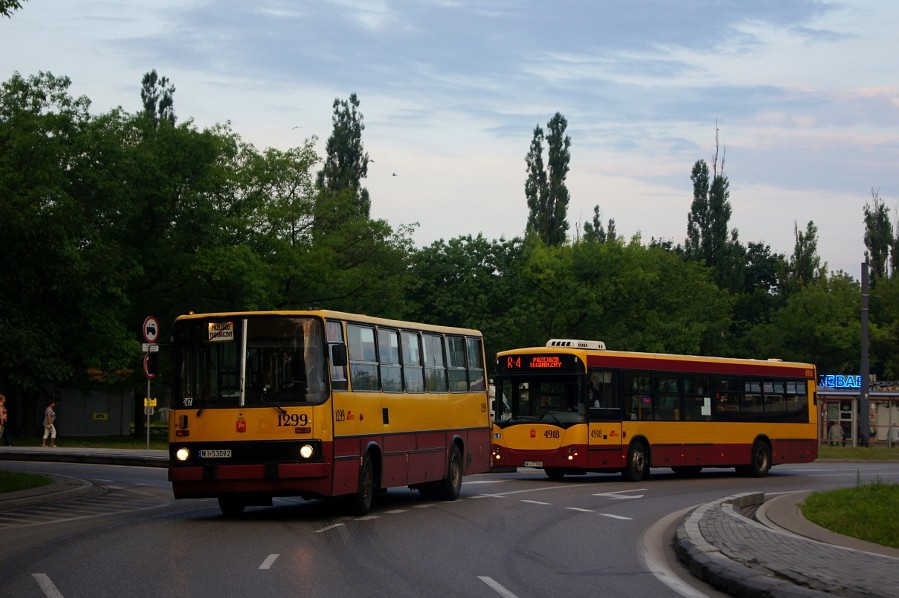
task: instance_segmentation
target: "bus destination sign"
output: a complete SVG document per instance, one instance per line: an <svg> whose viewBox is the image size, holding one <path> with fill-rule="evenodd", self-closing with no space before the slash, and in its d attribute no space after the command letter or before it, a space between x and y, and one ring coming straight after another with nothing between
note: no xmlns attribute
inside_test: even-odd
<svg viewBox="0 0 899 598"><path fill-rule="evenodd" d="M554 371L565 372L582 372L583 368L577 356L569 354L547 354L537 355L530 354L526 355L506 355L499 358L497 362L497 371L502 372Z"/></svg>

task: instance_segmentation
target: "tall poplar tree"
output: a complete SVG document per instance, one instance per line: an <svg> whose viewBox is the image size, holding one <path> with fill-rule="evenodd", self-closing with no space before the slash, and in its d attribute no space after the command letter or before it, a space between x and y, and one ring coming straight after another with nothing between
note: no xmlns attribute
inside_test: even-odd
<svg viewBox="0 0 899 598"><path fill-rule="evenodd" d="M789 260L787 278L792 286L802 288L824 278L827 264L822 265L817 249L817 228L813 221L809 221L804 232L798 230L798 226L794 221L794 230L795 242L794 251Z"/></svg>
<svg viewBox="0 0 899 598"><path fill-rule="evenodd" d="M326 144L326 156L322 170L318 172L317 179L318 196L315 208L315 229L320 232L327 232L333 230L349 219L360 218L368 220L370 216L370 199L368 191L360 183L367 175L369 158L363 147L362 134L365 128L362 113L358 111L360 104L356 94L352 93L347 100L335 99L333 105L333 131Z"/></svg>
<svg viewBox="0 0 899 598"><path fill-rule="evenodd" d="M143 114L157 126L163 121L174 126L176 119L173 106L173 95L175 91L175 87L171 85L167 77L159 77L155 69L144 75L142 79L141 97L143 105Z"/></svg>
<svg viewBox="0 0 899 598"><path fill-rule="evenodd" d="M687 258L704 264L713 269L716 282L720 287L728 289L733 292L738 292L743 288L746 250L739 242L737 229L728 230L732 210L729 200L729 181L724 172L725 159L722 153L719 166L718 138L716 129L716 147L711 170L705 160L699 160L695 163L691 173L691 179L693 183L693 200L688 218L687 237L685 241L684 252Z"/></svg>
<svg viewBox="0 0 899 598"><path fill-rule="evenodd" d="M888 277L891 272L889 264L891 248L894 254L892 271L896 271L893 229L890 219L888 208L879 196L879 190L871 189L872 203L864 205L864 215L865 227L864 240L866 248L865 257L873 275L872 283L876 284L877 279Z"/></svg>
<svg viewBox="0 0 899 598"><path fill-rule="evenodd" d="M724 173L724 160L721 161L721 170L719 174L716 154L712 173L704 160L699 160L695 163L691 173L691 179L693 183L693 200L688 218L687 237L685 244L685 251L688 258L703 262L708 266L715 267L719 265L726 251L728 242L728 226L732 211L729 201L729 182Z"/></svg>
<svg viewBox="0 0 899 598"><path fill-rule="evenodd" d="M21 4L22 0L0 0L0 16L11 18L12 14L15 10L21 9Z"/></svg>
<svg viewBox="0 0 899 598"><path fill-rule="evenodd" d="M560 246L566 241L569 225L567 221L567 211L570 195L565 182L569 168L570 158L570 137L566 135L567 121L563 115L557 112L547 124L548 133L544 134L543 129L538 125L534 130L534 135L526 160L528 176L525 185L525 190L529 211L527 231L536 234L548 245ZM546 168L543 159L543 144L545 140L548 147Z"/></svg>

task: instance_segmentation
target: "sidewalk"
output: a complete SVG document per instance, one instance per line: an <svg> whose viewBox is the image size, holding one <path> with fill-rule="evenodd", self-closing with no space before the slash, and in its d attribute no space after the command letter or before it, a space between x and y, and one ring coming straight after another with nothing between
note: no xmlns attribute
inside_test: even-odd
<svg viewBox="0 0 899 598"><path fill-rule="evenodd" d="M168 467L168 452L163 450L119 449L93 448L55 448L9 446L0 448L0 460L88 463L142 466L159 467Z"/></svg>
<svg viewBox="0 0 899 598"><path fill-rule="evenodd" d="M804 492L777 496L767 501L762 493L739 494L697 507L680 522L676 534L675 543L679 558L686 563L694 574L716 588L735 596L769 596L773 597L838 595L843 596L897 596L899 585L899 550L873 544L831 532L809 522L799 512L799 503L810 493ZM754 519L742 513L757 506Z"/></svg>

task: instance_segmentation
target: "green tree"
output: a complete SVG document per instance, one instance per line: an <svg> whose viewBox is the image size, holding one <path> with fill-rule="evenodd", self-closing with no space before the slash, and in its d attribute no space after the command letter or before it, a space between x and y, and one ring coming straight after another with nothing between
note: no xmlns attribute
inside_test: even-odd
<svg viewBox="0 0 899 598"><path fill-rule="evenodd" d="M541 344L551 337L571 337L603 340L612 348L627 350L660 351L687 353L718 352L717 341L729 324L729 299L710 279L706 270L697 264L684 261L678 254L657 247L645 248L636 237L629 244L577 242L572 245L553 247L537 242L531 247L522 274L522 288L528 292L530 313L528 320L533 339Z"/></svg>
<svg viewBox="0 0 899 598"><path fill-rule="evenodd" d="M0 297L0 385L34 392L42 383L67 380L75 374L68 351L74 344L73 323L82 320L79 313L85 293L85 267L79 248L86 238L82 208L71 196L72 181L76 174L71 168L84 142L83 131L89 119L87 98L72 98L68 92L71 80L44 72L26 79L16 73L0 87L0 234L4 241L4 258L0 273L0 284L5 291Z"/></svg>
<svg viewBox="0 0 899 598"><path fill-rule="evenodd" d="M0 0L0 16L11 18L13 12L17 10L21 9L23 0Z"/></svg>
<svg viewBox="0 0 899 598"><path fill-rule="evenodd" d="M839 273L830 277L822 276L803 286L789 296L783 308L779 310L773 318L771 324L759 327L753 332L758 338L758 346L765 348L756 356L762 358L772 358L815 363L820 371L854 371L858 368L860 340L860 285L845 274Z"/></svg>
<svg viewBox="0 0 899 598"><path fill-rule="evenodd" d="M732 210L729 201L729 181L723 173L723 160L721 173L717 173L717 159L716 157L715 172L711 173L705 160L698 160L694 165L691 175L693 186L693 200L688 218L687 237L685 244L685 252L688 258L702 262L710 267L716 267L722 260L728 241L728 225Z"/></svg>
<svg viewBox="0 0 899 598"><path fill-rule="evenodd" d="M783 279L788 292L794 292L798 289L824 279L826 274L826 263L822 265L817 250L817 228L813 221L808 221L805 232L798 230L798 226L794 221L794 229L795 243L794 250L786 266L786 271Z"/></svg>
<svg viewBox="0 0 899 598"><path fill-rule="evenodd" d="M568 228L567 213L570 195L565 182L569 168L570 156L570 137L566 135L567 121L563 115L557 112L547 124L548 132L545 136L542 128L538 125L534 131L534 135L526 160L528 175L525 185L525 193L529 210L527 230L534 233L548 245L561 245L566 241ZM544 168L543 155L543 142L545 138L548 148L547 168Z"/></svg>
<svg viewBox="0 0 899 598"><path fill-rule="evenodd" d="M889 266L890 252L893 247L894 241L892 224L890 220L888 208L879 196L879 190L872 188L872 203L864 205L864 217L865 227L864 240L866 248L865 255L866 261L869 265L872 275L872 286L876 285L878 280L889 276L891 271Z"/></svg>
<svg viewBox="0 0 899 598"><path fill-rule="evenodd" d="M871 289L870 302L870 359L872 371L879 379L894 380L899 379L899 276L894 275L890 278L881 280L876 286Z"/></svg>
<svg viewBox="0 0 899 598"><path fill-rule="evenodd" d="M584 223L584 227L583 241L588 242L602 243L607 242L618 242L615 219L609 218L607 228L604 228L601 219L600 207L595 204L592 221Z"/></svg>
<svg viewBox="0 0 899 598"><path fill-rule="evenodd" d="M532 314L528 309L529 301L521 284L520 271L524 249L523 241L519 238L489 241L481 235L474 237L467 235L445 241L437 241L411 255L408 280L405 292L408 310L405 316L411 320L476 328L484 333L488 358L500 350L531 343L533 339L526 336L528 320Z"/></svg>
<svg viewBox="0 0 899 598"><path fill-rule="evenodd" d="M162 122L174 125L176 120L173 105L173 95L175 91L175 87L171 85L167 77L159 77L155 69L144 75L142 81L141 97L143 104L143 114L157 126Z"/></svg>
<svg viewBox="0 0 899 598"><path fill-rule="evenodd" d="M364 130L363 115L358 110L360 103L354 92L347 100L335 99L333 104L332 133L327 142L325 159L322 170L317 174L317 184L319 192L315 208L315 225L317 230L330 231L340 226L342 222L349 218L370 218L370 200L368 191L360 183L367 175L369 158L363 147L362 134Z"/></svg>

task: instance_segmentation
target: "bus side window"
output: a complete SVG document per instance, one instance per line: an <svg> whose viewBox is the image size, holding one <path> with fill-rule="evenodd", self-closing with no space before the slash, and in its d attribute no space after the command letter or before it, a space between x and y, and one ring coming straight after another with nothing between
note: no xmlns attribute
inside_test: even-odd
<svg viewBox="0 0 899 598"><path fill-rule="evenodd" d="M481 339L466 337L467 366L469 374L470 391L480 391L485 390L486 386Z"/></svg>
<svg viewBox="0 0 899 598"><path fill-rule="evenodd" d="M590 421L620 421L621 415L619 400L611 370L591 370L588 377L587 386L587 399Z"/></svg>
<svg viewBox="0 0 899 598"><path fill-rule="evenodd" d="M330 356L330 370L332 389L337 390L345 390L349 387L346 372L346 368L348 361L347 347L344 343L343 331L340 322L336 321L326 321L326 334Z"/></svg>
<svg viewBox="0 0 899 598"><path fill-rule="evenodd" d="M424 392L424 376L421 355L420 338L417 332L407 331L402 331L401 335L403 366L404 387L406 392L415 393L419 393Z"/></svg>
<svg viewBox="0 0 899 598"><path fill-rule="evenodd" d="M626 411L626 418L633 420L649 420L653 419L653 399L650 386L650 377L648 373L636 372L626 372L625 377L626 401L625 407Z"/></svg>

